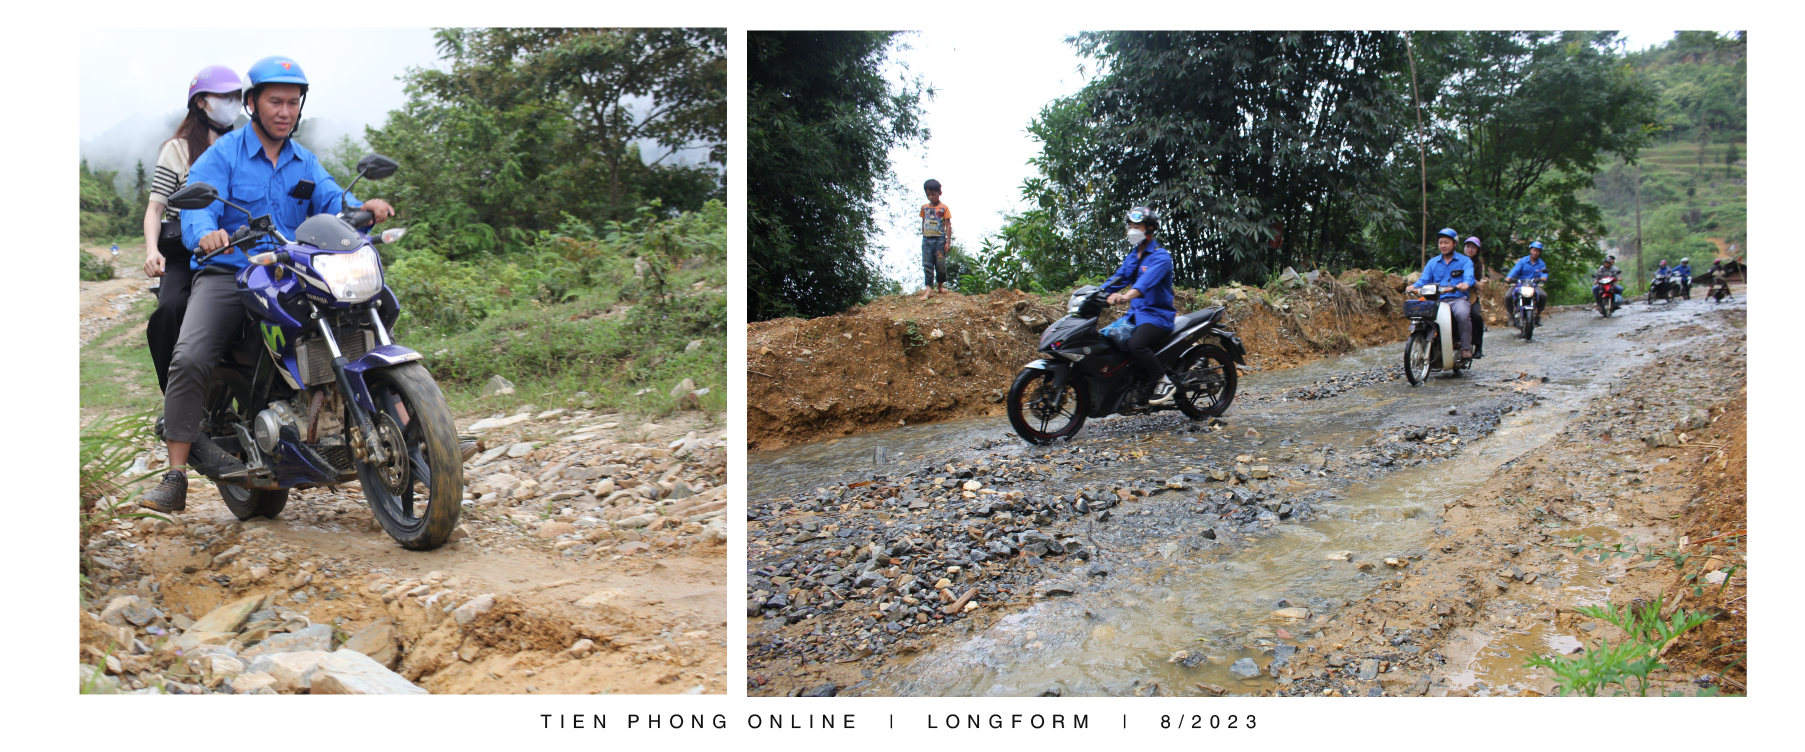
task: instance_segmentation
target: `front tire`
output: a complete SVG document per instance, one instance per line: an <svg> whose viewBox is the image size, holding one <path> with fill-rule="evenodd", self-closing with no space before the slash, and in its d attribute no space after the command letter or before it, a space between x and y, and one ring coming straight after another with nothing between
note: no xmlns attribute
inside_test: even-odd
<svg viewBox="0 0 1805 752"><path fill-rule="evenodd" d="M1225 350L1211 345L1192 350L1197 355L1185 362L1181 362L1178 371L1180 387L1174 397L1175 403L1188 418L1196 420L1222 415L1229 407L1236 393L1238 381L1238 369ZM1194 377L1199 382L1195 385L1184 383Z"/></svg>
<svg viewBox="0 0 1805 752"><path fill-rule="evenodd" d="M1419 386L1426 380L1430 369L1429 359L1430 355L1429 338L1426 333L1419 331L1412 333L1406 343L1403 364L1406 378L1411 386Z"/></svg>
<svg viewBox="0 0 1805 752"><path fill-rule="evenodd" d="M389 453L390 462L381 466L361 460L353 461L366 499L384 530L406 549L431 550L447 541L460 518L463 489L462 460L453 418L440 389L421 363L412 362L368 372L365 379L378 412L370 416L376 427L376 438Z"/></svg>
<svg viewBox="0 0 1805 752"><path fill-rule="evenodd" d="M1518 314L1522 321L1522 330L1525 342L1531 341L1533 337L1533 333L1536 327L1536 321L1537 315L1533 306L1526 311Z"/></svg>
<svg viewBox="0 0 1805 752"><path fill-rule="evenodd" d="M1006 410L1011 424L1016 433L1031 444L1044 445L1059 439L1072 437L1082 428L1089 410L1088 399L1085 392L1068 380L1063 394L1051 395L1055 375L1049 370L1031 368L1022 370L1006 396Z"/></svg>

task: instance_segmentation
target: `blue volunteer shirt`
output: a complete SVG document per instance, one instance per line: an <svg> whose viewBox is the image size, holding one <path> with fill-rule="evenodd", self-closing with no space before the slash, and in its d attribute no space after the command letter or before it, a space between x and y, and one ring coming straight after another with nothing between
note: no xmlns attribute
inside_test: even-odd
<svg viewBox="0 0 1805 752"><path fill-rule="evenodd" d="M310 151L291 139L284 142L274 166L263 152L263 145L253 125L223 135L192 165L187 184L206 183L213 186L220 196L252 212L251 216L217 201L205 209L180 211L184 245L193 250L192 269L202 269L199 240L214 230L236 231L255 216L270 215L275 226L284 236L293 239L299 224L312 215L339 211L339 196L345 195L345 207L358 208L362 203L344 191ZM240 250L234 249L205 262L237 270L247 266L247 256ZM297 199L288 195L301 180L310 180L316 185L309 200Z"/></svg>
<svg viewBox="0 0 1805 752"><path fill-rule="evenodd" d="M1141 295L1131 301L1127 316L1131 326L1150 324L1169 330L1175 326L1175 314L1171 256L1154 240L1148 238L1144 257L1137 251L1131 250L1116 273L1117 282L1104 287L1104 293L1112 293L1129 288L1137 289Z"/></svg>
<svg viewBox="0 0 1805 752"><path fill-rule="evenodd" d="M1440 254L1429 259L1416 285L1434 284L1447 289L1438 295L1441 300L1455 299L1468 296L1463 292L1453 288L1457 283L1474 284L1474 269L1471 259L1460 253L1456 253L1446 262ZM1458 279L1453 275L1456 270L1462 272Z"/></svg>
<svg viewBox="0 0 1805 752"><path fill-rule="evenodd" d="M1526 256L1517 261L1507 278L1519 280L1536 279L1547 276L1547 270L1545 262L1538 259L1534 259L1530 256Z"/></svg>
<svg viewBox="0 0 1805 752"><path fill-rule="evenodd" d="M1675 268L1675 273L1684 276L1692 276L1692 271L1689 264L1681 264Z"/></svg>

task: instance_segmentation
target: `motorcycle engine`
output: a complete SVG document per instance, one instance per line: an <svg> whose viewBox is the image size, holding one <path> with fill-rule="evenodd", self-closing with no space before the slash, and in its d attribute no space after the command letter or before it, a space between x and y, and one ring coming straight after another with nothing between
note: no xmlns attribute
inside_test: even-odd
<svg viewBox="0 0 1805 752"><path fill-rule="evenodd" d="M274 451L281 436L281 430L284 426L299 429L293 410L287 402L272 402L270 407L259 412L253 422L253 436L258 446L266 453Z"/></svg>

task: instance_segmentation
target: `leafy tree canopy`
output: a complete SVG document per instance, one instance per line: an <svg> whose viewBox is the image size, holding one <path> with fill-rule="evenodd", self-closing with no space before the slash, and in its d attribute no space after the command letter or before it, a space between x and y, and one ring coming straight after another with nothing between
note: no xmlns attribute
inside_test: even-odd
<svg viewBox="0 0 1805 752"><path fill-rule="evenodd" d="M748 32L747 127L748 265L751 319L761 320L783 316L815 317L839 312L877 290L883 283L871 260L877 202L884 184L895 182L888 154L894 146L927 140L929 133L920 123L922 99L932 94L918 80L888 81L882 72L898 33L875 31Z"/></svg>

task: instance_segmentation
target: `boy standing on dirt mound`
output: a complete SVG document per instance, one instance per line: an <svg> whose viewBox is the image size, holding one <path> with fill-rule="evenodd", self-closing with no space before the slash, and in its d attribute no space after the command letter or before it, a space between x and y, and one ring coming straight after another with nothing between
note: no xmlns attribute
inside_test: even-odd
<svg viewBox="0 0 1805 752"><path fill-rule="evenodd" d="M927 300L934 292L941 292L941 285L949 280L945 262L947 247L950 243L952 232L950 208L940 202L941 186L938 180L930 179L923 183L927 201L920 210L922 237L922 256L926 282L921 300Z"/></svg>

